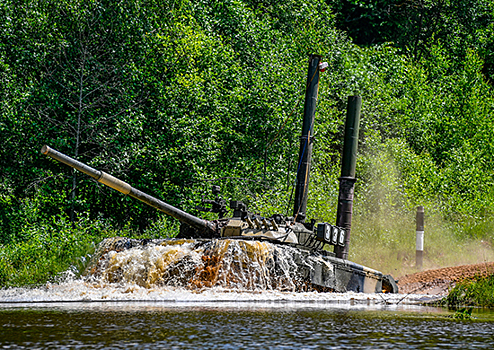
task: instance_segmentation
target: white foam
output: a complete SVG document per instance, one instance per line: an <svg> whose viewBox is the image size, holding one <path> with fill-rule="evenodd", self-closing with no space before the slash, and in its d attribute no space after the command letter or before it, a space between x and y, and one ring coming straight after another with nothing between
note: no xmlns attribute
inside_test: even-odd
<svg viewBox="0 0 494 350"><path fill-rule="evenodd" d="M48 284L44 287L34 288L9 288L0 290L0 303L29 303L52 302L73 302L77 301L85 302L120 301L150 301L190 303L225 302L287 302L320 303L374 304L381 305L386 304L390 305L397 304L416 304L426 300L423 295L383 294L373 293L369 294L349 292L343 293L298 292L266 291L250 291L228 290L221 288L212 288L200 290L189 290L182 288L165 287L145 288L138 285L129 283L121 284L114 284L95 282L89 282L82 279L70 280L57 284Z"/></svg>

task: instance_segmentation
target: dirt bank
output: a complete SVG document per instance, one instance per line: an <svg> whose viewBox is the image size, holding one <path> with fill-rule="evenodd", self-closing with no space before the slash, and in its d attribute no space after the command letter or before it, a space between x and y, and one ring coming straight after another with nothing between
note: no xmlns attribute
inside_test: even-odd
<svg viewBox="0 0 494 350"><path fill-rule="evenodd" d="M490 275L494 274L494 262L488 262L479 264L458 266L454 267L448 267L424 271L406 275L398 279L399 293L406 293L436 295L447 295L449 288L454 286L456 282L477 275Z"/></svg>

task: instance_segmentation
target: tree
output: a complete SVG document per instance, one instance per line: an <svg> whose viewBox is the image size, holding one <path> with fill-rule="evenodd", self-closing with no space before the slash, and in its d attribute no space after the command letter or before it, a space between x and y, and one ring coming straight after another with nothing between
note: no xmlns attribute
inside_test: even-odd
<svg viewBox="0 0 494 350"><path fill-rule="evenodd" d="M493 56L494 10L494 2L490 0L478 0L474 1L458 0L414 0L410 1L394 0L382 0L378 1L366 0L337 0L331 2L336 15L336 22L338 27L348 32L355 42L360 45L369 45L390 42L418 59L424 55L428 58L430 46L439 44L460 61L466 54L467 50L472 49L478 51L485 63L483 72L492 80L494 76Z"/></svg>

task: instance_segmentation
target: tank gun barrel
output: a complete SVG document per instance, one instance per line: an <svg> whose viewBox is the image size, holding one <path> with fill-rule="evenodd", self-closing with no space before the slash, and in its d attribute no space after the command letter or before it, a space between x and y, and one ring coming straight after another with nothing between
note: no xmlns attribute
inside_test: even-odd
<svg viewBox="0 0 494 350"><path fill-rule="evenodd" d="M46 145L41 148L42 153L90 176L97 181L110 187L126 195L133 197L159 210L198 230L210 234L217 233L216 226L213 222L207 221L185 212L156 198L149 195L133 187L127 183L107 173L95 169L60 152L53 149Z"/></svg>

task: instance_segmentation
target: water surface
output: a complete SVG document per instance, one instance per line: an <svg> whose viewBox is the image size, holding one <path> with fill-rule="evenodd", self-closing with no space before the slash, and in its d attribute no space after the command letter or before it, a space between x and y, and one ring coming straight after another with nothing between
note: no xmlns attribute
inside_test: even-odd
<svg viewBox="0 0 494 350"><path fill-rule="evenodd" d="M409 305L370 305L349 303L284 301L260 302L205 302L136 302L90 302L22 303L0 304L0 348L149 348L186 349L194 348L207 349L338 349L342 348L385 349L493 349L494 312L476 312L473 320L458 320L451 318L452 312L444 309Z"/></svg>

